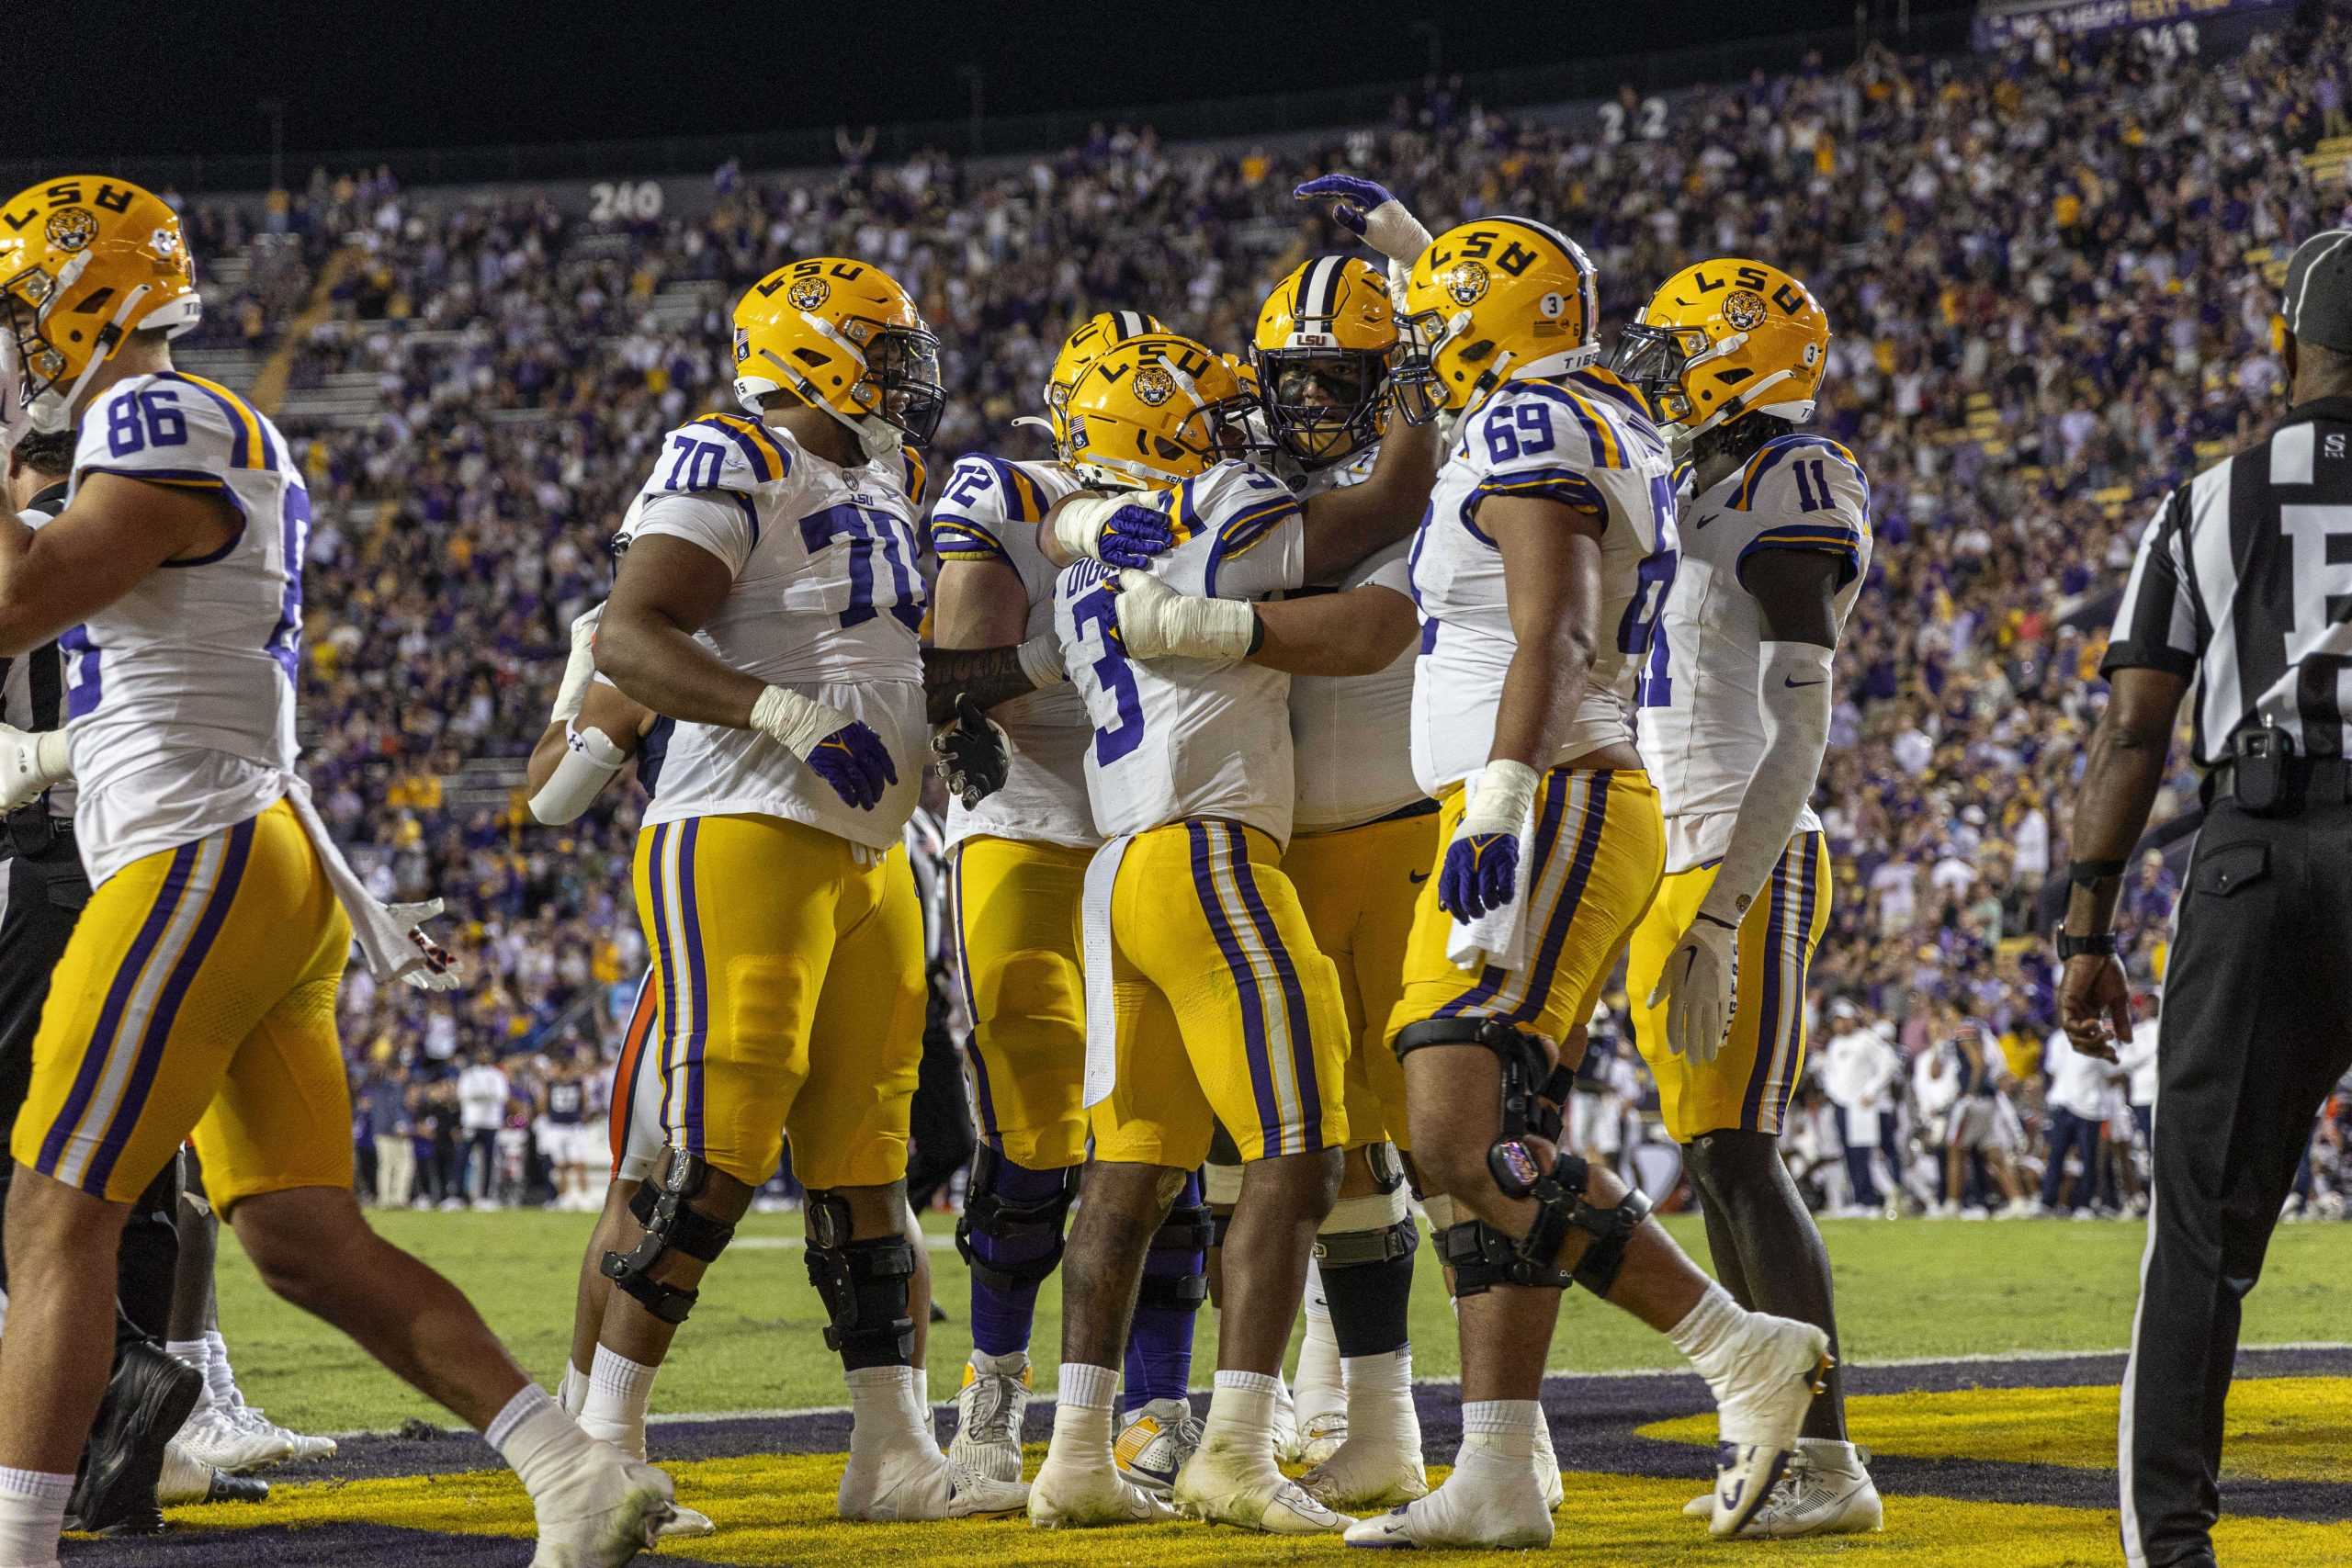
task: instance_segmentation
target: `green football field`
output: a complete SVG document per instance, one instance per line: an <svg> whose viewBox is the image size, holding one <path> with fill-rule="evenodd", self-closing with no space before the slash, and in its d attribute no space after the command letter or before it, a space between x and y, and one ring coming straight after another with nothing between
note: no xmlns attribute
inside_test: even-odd
<svg viewBox="0 0 2352 1568"><path fill-rule="evenodd" d="M1824 1224L1837 1274L1846 1357L1855 1362L2112 1348L2127 1345L2143 1228L2138 1223L1856 1221ZM843 1397L837 1360L822 1347L823 1313L804 1275L797 1215L749 1216L664 1369L654 1403L658 1414L773 1410L838 1404ZM382 1233L440 1268L468 1292L526 1365L552 1388L568 1347L576 1271L593 1216L537 1212L393 1213L373 1216ZM450 1418L395 1382L345 1339L264 1292L235 1243L223 1239L220 1274L221 1322L248 1398L294 1427L328 1432L393 1428L413 1416L444 1426ZM2280 1226L2261 1285L2247 1303L2244 1339L2248 1346L2352 1340L2352 1224ZM1664 1339L1580 1292L1571 1292L1551 1353L1555 1369L1623 1371L1679 1364ZM933 1398L951 1399L966 1351L967 1279L944 1215L929 1216L939 1297L955 1320L932 1329L928 1359ZM1417 1376L1445 1377L1457 1371L1455 1335L1437 1269L1423 1266L1417 1280L1414 1344ZM1044 1290L1035 1342L1039 1391L1051 1392L1058 1329L1057 1286ZM1194 1359L1196 1384L1215 1367L1215 1314L1203 1312ZM1695 1220L1679 1215L1667 1222L1685 1247L1704 1254Z"/></svg>

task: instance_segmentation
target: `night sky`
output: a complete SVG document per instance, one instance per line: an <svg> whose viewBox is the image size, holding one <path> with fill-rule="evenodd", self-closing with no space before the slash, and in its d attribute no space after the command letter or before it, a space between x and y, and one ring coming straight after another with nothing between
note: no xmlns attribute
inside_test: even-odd
<svg viewBox="0 0 2352 1568"><path fill-rule="evenodd" d="M1407 79L1425 71L1430 42L1411 23L1440 17L1445 68L1471 72L1853 24L1854 0L1431 0L1418 6L1064 0L1057 4L657 4L552 6L496 0L459 6L226 0L198 6L61 7L20 17L7 85L0 89L0 159L267 151L267 123L256 102L283 99L288 152L621 139L963 117L969 101L960 65L979 65L991 114L1098 107ZM1911 0L1913 16L1970 10L1970 0ZM1896 0L1866 0L1879 18L1892 17Z"/></svg>

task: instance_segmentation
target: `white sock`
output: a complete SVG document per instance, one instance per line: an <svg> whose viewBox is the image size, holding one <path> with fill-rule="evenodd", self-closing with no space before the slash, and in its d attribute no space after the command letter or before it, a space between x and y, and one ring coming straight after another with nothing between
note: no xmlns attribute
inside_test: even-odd
<svg viewBox="0 0 2352 1568"><path fill-rule="evenodd" d="M571 1463L590 1450L590 1438L544 1390L533 1382L521 1389L485 1429L482 1437L499 1452L534 1498L561 1479Z"/></svg>
<svg viewBox="0 0 2352 1568"><path fill-rule="evenodd" d="M1302 1418L1345 1408L1346 1390L1340 1355L1318 1267L1310 1259L1305 1300L1306 1330L1297 1363L1296 1392Z"/></svg>
<svg viewBox="0 0 2352 1568"><path fill-rule="evenodd" d="M1411 1393L1411 1353L1408 1345L1394 1352L1349 1359L1344 1362L1346 1402L1351 1439L1365 1437L1406 1441L1418 1450L1419 1438L1418 1418Z"/></svg>
<svg viewBox="0 0 2352 1568"><path fill-rule="evenodd" d="M1120 1375L1118 1369L1066 1361L1059 1368L1057 1408L1047 1460L1091 1469L1113 1467L1113 1414L1117 1401Z"/></svg>
<svg viewBox="0 0 2352 1568"><path fill-rule="evenodd" d="M209 1407L212 1402L209 1348L202 1337L192 1341L168 1340L164 1348L168 1354L206 1376L206 1387L198 1406L199 1410Z"/></svg>
<svg viewBox="0 0 2352 1568"><path fill-rule="evenodd" d="M35 1564L55 1562L66 1508L74 1484L74 1475L0 1468L0 1562Z"/></svg>
<svg viewBox="0 0 2352 1568"><path fill-rule="evenodd" d="M1864 1468L1859 1451L1851 1442L1846 1440L1799 1438L1798 1448L1820 1469L1841 1473L1863 1473Z"/></svg>
<svg viewBox="0 0 2352 1568"><path fill-rule="evenodd" d="M1478 1450L1523 1464L1532 1461L1535 1452L1534 1437L1542 1417L1539 1401L1531 1400L1498 1400L1464 1403L1462 1410L1464 1451Z"/></svg>
<svg viewBox="0 0 2352 1568"><path fill-rule="evenodd" d="M1711 1282L1699 1301L1685 1317L1668 1332L1670 1340L1711 1382L1731 1370L1726 1361L1733 1348L1731 1343L1747 1315L1720 1285Z"/></svg>
<svg viewBox="0 0 2352 1568"><path fill-rule="evenodd" d="M914 1444L934 1446L926 1406L917 1395L910 1367L894 1364L845 1371L853 1408L852 1459Z"/></svg>
<svg viewBox="0 0 2352 1568"><path fill-rule="evenodd" d="M556 1393L557 1401L566 1412L576 1418L580 1416L585 1401L590 1381L588 1374L576 1368L567 1357Z"/></svg>
<svg viewBox="0 0 2352 1568"><path fill-rule="evenodd" d="M217 1328L204 1332L203 1342L206 1357L202 1369L205 1372L209 1396L212 1403L222 1407L233 1407L243 1403L230 1360L224 1338Z"/></svg>
<svg viewBox="0 0 2352 1568"><path fill-rule="evenodd" d="M1264 1454L1270 1463L1272 1456L1272 1418L1281 1385L1278 1375L1220 1369L1216 1374L1210 1409L1204 1429L1203 1446L1230 1446L1238 1452Z"/></svg>
<svg viewBox="0 0 2352 1568"><path fill-rule="evenodd" d="M646 1420L651 1392L660 1367L639 1364L599 1345L587 1382L588 1386L578 1416L578 1425L590 1437L611 1443L634 1459L646 1458Z"/></svg>

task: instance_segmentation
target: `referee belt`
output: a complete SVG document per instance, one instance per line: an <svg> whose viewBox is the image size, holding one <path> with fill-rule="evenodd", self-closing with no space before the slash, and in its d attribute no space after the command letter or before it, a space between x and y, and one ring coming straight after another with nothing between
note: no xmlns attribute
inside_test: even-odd
<svg viewBox="0 0 2352 1568"><path fill-rule="evenodd" d="M74 856L73 818L51 813L45 797L21 807L0 819L6 829L0 831L0 858L14 856L39 861L60 853Z"/></svg>
<svg viewBox="0 0 2352 1568"><path fill-rule="evenodd" d="M2307 807L2352 801L2352 761L2340 758L2291 757L2278 764L2282 768L2286 800L2270 814L2290 813ZM2200 798L2208 809L2224 798L2235 800L2236 761L2229 758L2208 771L2200 784Z"/></svg>

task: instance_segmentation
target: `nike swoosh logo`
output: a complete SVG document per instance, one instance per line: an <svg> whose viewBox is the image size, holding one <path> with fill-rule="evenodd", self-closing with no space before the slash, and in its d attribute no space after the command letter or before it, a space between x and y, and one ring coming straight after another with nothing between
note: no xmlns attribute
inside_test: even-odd
<svg viewBox="0 0 2352 1568"><path fill-rule="evenodd" d="M1425 872L1408 873L1408 881L1413 885L1417 886L1426 883L1429 879L1430 874Z"/></svg>
<svg viewBox="0 0 2352 1568"><path fill-rule="evenodd" d="M1711 523L1716 520L1722 514L1708 514L1708 515L1695 519L1691 525L1693 532L1702 529Z"/></svg>
<svg viewBox="0 0 2352 1568"><path fill-rule="evenodd" d="M1802 682L1794 681L1792 677L1784 677L1784 685L1791 689L1797 689L1820 685L1826 683L1826 680Z"/></svg>

